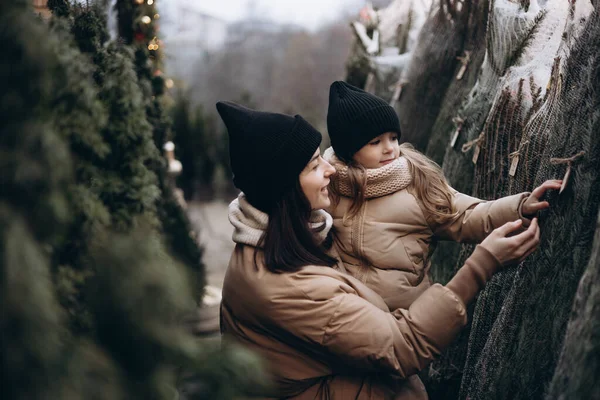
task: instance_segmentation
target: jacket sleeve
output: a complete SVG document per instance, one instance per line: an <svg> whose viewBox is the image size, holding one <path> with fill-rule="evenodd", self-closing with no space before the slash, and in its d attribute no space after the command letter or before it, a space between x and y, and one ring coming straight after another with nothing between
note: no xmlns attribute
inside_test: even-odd
<svg viewBox="0 0 600 400"><path fill-rule="evenodd" d="M466 323L466 313L464 305L450 289L436 284L423 293L407 310L399 309L392 313L384 311L359 296L350 293L338 296L336 309L327 325L322 340L322 345L348 366L389 374L393 378L405 378L421 370L447 347Z"/></svg>
<svg viewBox="0 0 600 400"><path fill-rule="evenodd" d="M526 200L529 195L527 192L504 197L493 201L485 201L463 194L459 192L455 192L454 199L454 203L458 213L453 219L446 223L441 225L431 225L433 233L439 240L450 240L458 242L473 243L479 243L484 240L491 231L511 221L522 219L524 226L528 226L531 221L523 216L520 211L522 203Z"/></svg>

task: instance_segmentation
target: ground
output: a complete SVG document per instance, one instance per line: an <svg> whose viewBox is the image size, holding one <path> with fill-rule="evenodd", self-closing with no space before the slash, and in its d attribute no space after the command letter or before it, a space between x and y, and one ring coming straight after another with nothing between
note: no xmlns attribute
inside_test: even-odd
<svg viewBox="0 0 600 400"><path fill-rule="evenodd" d="M232 238L233 228L228 219L228 201L218 200L207 202L190 202L188 205L188 214L192 224L196 227L200 234L199 239L201 244L204 248L204 255L203 260L206 267L207 279L207 284L221 289L225 273L234 245Z"/></svg>
<svg viewBox="0 0 600 400"><path fill-rule="evenodd" d="M192 329L197 336L209 340L219 340L220 336L219 327L219 300L226 269L234 246L232 239L233 228L228 219L228 207L229 201L216 200L207 202L193 201L188 203L187 212L191 222L199 233L199 241L204 249L203 261L206 267L207 289L204 306L196 310L197 314L192 317L195 321L192 325ZM201 379L198 379L192 372L180 371L178 381L179 400L190 400L194 398L203 398L201 394L205 389Z"/></svg>

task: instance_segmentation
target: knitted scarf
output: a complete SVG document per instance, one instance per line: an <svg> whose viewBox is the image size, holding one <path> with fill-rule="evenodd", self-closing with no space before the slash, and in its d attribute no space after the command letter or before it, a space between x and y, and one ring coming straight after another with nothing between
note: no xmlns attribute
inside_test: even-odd
<svg viewBox="0 0 600 400"><path fill-rule="evenodd" d="M234 232L232 238L234 242L259 247L259 242L268 225L268 215L254 207L250 204L242 192L238 197L229 204L229 219L234 228ZM314 230L319 240L324 241L331 227L333 222L332 216L323 210L314 210L311 215L310 228Z"/></svg>
<svg viewBox="0 0 600 400"><path fill-rule="evenodd" d="M371 169L366 169L367 176L365 196L367 199L381 197L396 192L405 188L412 182L412 178L407 160L404 156L399 158L388 164L379 168ZM351 189L348 173L348 166L346 165L336 157L332 147L330 147L324 153L323 158L335 166L337 173L331 179L337 181L340 192L343 196L349 197L353 197L354 195Z"/></svg>

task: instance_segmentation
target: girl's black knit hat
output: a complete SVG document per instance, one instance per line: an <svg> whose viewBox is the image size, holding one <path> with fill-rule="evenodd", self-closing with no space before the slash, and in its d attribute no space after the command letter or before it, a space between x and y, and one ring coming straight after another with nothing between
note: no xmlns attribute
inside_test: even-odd
<svg viewBox="0 0 600 400"><path fill-rule="evenodd" d="M394 108L382 99L347 83L342 81L335 81L330 85L327 125L331 143L336 155L346 161L350 161L355 153L372 139L386 132L395 132L400 136L401 132L399 120Z"/></svg>

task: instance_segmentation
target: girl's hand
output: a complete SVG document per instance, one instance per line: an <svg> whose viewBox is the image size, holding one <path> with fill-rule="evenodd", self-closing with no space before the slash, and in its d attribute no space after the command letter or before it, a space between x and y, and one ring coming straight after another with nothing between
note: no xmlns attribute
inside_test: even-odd
<svg viewBox="0 0 600 400"><path fill-rule="evenodd" d="M534 218L528 229L514 236L507 236L523 227L521 220L507 223L493 231L480 245L487 250L498 260L501 265L507 265L515 263L519 263L536 250L539 244L540 238L540 233L537 218Z"/></svg>
<svg viewBox="0 0 600 400"><path fill-rule="evenodd" d="M521 207L521 215L526 218L531 218L535 216L538 211L545 209L549 207L549 203L546 201L541 201L540 203L540 198L544 195L547 190L559 190L562 184L562 180L548 180L539 186L540 187L535 188L528 198L523 203Z"/></svg>

